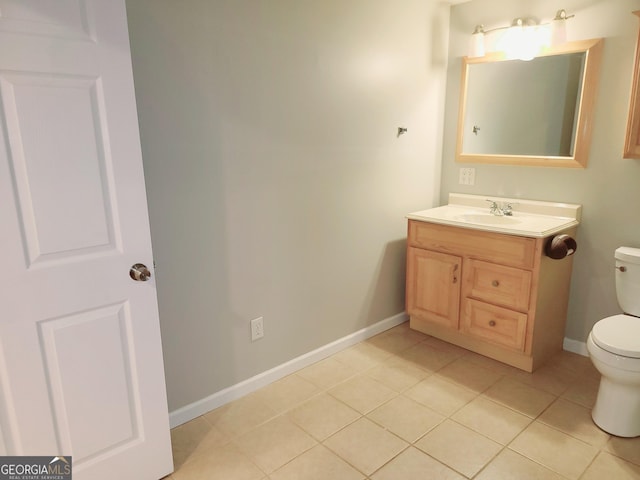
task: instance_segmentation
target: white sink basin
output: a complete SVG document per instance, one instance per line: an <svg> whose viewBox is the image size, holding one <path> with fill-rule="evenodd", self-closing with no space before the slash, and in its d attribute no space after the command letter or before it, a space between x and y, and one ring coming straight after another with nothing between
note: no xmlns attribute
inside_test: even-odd
<svg viewBox="0 0 640 480"><path fill-rule="evenodd" d="M484 225L513 225L522 223L522 219L517 218L513 216L498 216L486 213L469 213L457 216L456 219L465 222Z"/></svg>
<svg viewBox="0 0 640 480"><path fill-rule="evenodd" d="M581 215L581 206L576 204L570 204L532 200L481 196L464 194L450 193L449 198L449 204L442 206L412 213L407 215L409 219L473 229L532 237L545 237L556 234L574 227L578 225ZM496 201L499 205L510 203L513 207L513 216L497 216L490 213L487 200Z"/></svg>

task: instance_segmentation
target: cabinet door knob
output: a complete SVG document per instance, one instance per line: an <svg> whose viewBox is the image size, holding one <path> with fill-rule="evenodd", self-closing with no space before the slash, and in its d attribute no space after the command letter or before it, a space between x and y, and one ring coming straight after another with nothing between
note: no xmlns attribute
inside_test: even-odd
<svg viewBox="0 0 640 480"><path fill-rule="evenodd" d="M493 287L498 287L500 283L498 280L493 280L492 283L491 283Z"/></svg>
<svg viewBox="0 0 640 480"><path fill-rule="evenodd" d="M490 326L492 327L496 325L496 321L495 320L491 320L489 323Z"/></svg>

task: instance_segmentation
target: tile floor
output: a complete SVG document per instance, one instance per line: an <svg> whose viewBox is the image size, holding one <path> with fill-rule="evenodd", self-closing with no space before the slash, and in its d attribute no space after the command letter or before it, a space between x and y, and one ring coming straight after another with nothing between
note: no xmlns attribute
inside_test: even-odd
<svg viewBox="0 0 640 480"><path fill-rule="evenodd" d="M588 358L564 352L532 375L413 331L405 323L300 371L247 396L171 430L176 471L167 480L355 480L474 479L483 480L640 479L640 439L622 439L605 434L592 423L589 411L595 400L599 377Z"/></svg>

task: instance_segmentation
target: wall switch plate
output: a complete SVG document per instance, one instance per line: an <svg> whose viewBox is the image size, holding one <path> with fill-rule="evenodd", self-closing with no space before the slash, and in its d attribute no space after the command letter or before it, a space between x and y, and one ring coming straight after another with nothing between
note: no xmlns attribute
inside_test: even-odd
<svg viewBox="0 0 640 480"><path fill-rule="evenodd" d="M252 320L251 323L251 340L254 341L264 337L263 317L259 317Z"/></svg>
<svg viewBox="0 0 640 480"><path fill-rule="evenodd" d="M475 185L475 168L459 168L459 184L464 185Z"/></svg>

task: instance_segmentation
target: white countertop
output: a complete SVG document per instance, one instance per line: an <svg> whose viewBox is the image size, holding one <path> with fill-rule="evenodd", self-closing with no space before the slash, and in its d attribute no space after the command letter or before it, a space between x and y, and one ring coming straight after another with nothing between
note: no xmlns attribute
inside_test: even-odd
<svg viewBox="0 0 640 480"><path fill-rule="evenodd" d="M541 238L556 234L579 225L581 216L581 205L480 195L474 195L451 193L449 197L449 204L408 214L408 219L448 225L472 229L523 236ZM511 203L513 216L496 216L489 213L489 204L488 200L494 201L500 204Z"/></svg>

